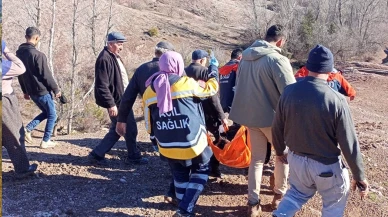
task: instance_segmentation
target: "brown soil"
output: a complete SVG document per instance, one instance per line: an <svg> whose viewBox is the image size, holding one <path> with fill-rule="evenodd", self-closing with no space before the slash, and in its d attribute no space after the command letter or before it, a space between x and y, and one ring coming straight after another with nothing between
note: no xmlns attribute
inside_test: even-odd
<svg viewBox="0 0 388 217"><path fill-rule="evenodd" d="M107 156L110 167L98 167L90 165L86 158L91 148L95 147L107 131L103 129L98 132L86 134L78 133L74 135L59 135L56 139L59 143L58 147L44 150L38 148L42 132L34 131L34 144L26 146L31 162L39 163L38 174L34 177L23 180L16 180L13 176L12 165L5 150L3 148L3 216L62 216L172 216L175 208L168 204L164 203L162 195L166 192L171 177L166 163L160 160L157 153L153 151L148 139L141 116L140 103L137 103L135 111L139 117L139 145L144 154L150 159L150 164L141 166L126 166L120 158L125 157L125 145L123 141L119 142ZM388 216L388 135L388 77L357 72L345 75L357 91L356 99L350 103L364 158L366 174L371 185L371 191L367 200L361 201L355 192L351 192L348 202L345 216L352 217L379 216ZM223 181L211 179L199 200L196 210L199 216L210 216L241 217L245 216L247 183L244 170L222 167L222 171L227 175ZM272 193L269 189L269 176L274 168L271 162L265 169L261 194L264 216L271 216L270 204L272 197ZM315 196L302 209L296 216L320 216L321 201L319 196Z"/></svg>

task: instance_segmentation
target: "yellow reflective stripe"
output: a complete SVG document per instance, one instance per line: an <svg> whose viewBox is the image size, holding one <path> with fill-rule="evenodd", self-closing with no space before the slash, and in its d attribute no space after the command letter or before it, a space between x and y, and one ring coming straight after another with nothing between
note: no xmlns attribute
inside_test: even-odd
<svg viewBox="0 0 388 217"><path fill-rule="evenodd" d="M159 148L159 152L164 156L168 158L180 160L187 160L192 159L200 155L208 145L207 142L207 138L205 133L202 133L201 137L196 145L189 148L165 148L161 147L158 143Z"/></svg>

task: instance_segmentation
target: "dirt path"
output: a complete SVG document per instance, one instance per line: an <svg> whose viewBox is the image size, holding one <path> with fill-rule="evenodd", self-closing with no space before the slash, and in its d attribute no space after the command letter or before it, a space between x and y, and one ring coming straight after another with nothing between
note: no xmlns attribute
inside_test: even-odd
<svg viewBox="0 0 388 217"><path fill-rule="evenodd" d="M59 146L53 149L43 150L38 148L41 132L35 132L34 144L27 147L31 161L39 164L39 172L37 176L26 180L15 180L12 175L12 166L6 152L3 148L3 216L34 216L38 217L49 216L154 216L171 216L174 212L175 208L163 202L163 195L168 187L170 176L166 163L161 161L148 142L148 136L145 131L144 124L141 120L138 124L140 148L150 159L149 165L141 166L129 166L124 164L120 158L125 156L125 146L122 140L107 156L110 163L110 167L96 167L89 164L86 159L87 154L100 140L106 131L102 130L91 134L80 134L58 137ZM388 216L388 106L388 77L363 73L346 74L346 76L357 91L356 99L350 103L358 133L363 154L367 176L372 187L372 191L368 199L362 202L355 193L351 193L346 210L346 217ZM245 213L247 182L243 170L222 167L222 171L227 175L223 183L211 178L199 201L196 211L201 216L207 216L244 217ZM272 215L269 206L273 195L268 188L270 175L273 168L271 164L265 168L261 195L266 217ZM296 216L320 216L320 210L321 204L319 196L315 196ZM141 115L140 104L137 104L136 114Z"/></svg>

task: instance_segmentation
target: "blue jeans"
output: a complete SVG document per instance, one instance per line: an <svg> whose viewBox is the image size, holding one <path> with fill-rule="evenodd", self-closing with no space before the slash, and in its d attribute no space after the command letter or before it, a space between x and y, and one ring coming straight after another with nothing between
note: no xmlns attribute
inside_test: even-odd
<svg viewBox="0 0 388 217"><path fill-rule="evenodd" d="M43 120L47 119L47 121L44 133L43 140L44 141L46 142L50 140L53 130L55 123L57 117L56 112L54 101L50 93L47 94L42 96L30 96L33 101L39 108L42 112L31 121L26 127L27 131L30 132L36 128Z"/></svg>
<svg viewBox="0 0 388 217"><path fill-rule="evenodd" d="M174 160L168 159L169 165L173 175L175 190L176 198L180 201L179 205L179 209L185 212L192 213L199 196L204 189L205 184L207 183L209 170L209 163L203 164L194 164L188 167L183 166L182 164Z"/></svg>
<svg viewBox="0 0 388 217"><path fill-rule="evenodd" d="M137 159L141 158L141 154L137 146L136 139L138 133L137 128L136 119L135 121L133 110L132 112L132 109L127 118L126 127L126 132L124 137L125 139L128 152L128 157L132 159ZM116 133L116 131L117 117L110 117L111 121L111 125L109 131L101 141L94 149L93 152L98 155L98 156L103 158L107 152L109 152L111 149L120 138L121 136Z"/></svg>
<svg viewBox="0 0 388 217"><path fill-rule="evenodd" d="M333 164L327 165L303 156L290 152L288 155L288 161L290 169L290 173L289 180L291 187L286 193L279 205L277 210L273 212L274 216L281 217L293 216L308 200L314 196L317 191L322 197L323 204L322 213L322 217L339 217L343 216L349 191L350 183L348 170L343 165L342 161ZM319 174L330 172L334 175L330 177L323 177Z"/></svg>

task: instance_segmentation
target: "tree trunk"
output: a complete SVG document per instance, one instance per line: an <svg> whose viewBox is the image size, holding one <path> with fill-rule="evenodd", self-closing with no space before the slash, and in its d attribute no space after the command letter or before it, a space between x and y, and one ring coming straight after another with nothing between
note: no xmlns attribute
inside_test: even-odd
<svg viewBox="0 0 388 217"><path fill-rule="evenodd" d="M111 0L110 3L109 15L108 20L106 35L105 39L105 43L107 42L107 38L106 38L109 33L109 31L112 27L111 21L113 14L112 16L113 1L114 0Z"/></svg>
<svg viewBox="0 0 388 217"><path fill-rule="evenodd" d="M53 62L54 56L53 58L54 40L54 33L55 27L56 9L56 0L52 0L52 21L50 31L49 49L48 56L49 62L49 66L51 71L54 77L55 74L54 71Z"/></svg>
<svg viewBox="0 0 388 217"><path fill-rule="evenodd" d="M98 50L96 44L96 25L97 15L98 17L96 10L97 4L97 0L93 0L92 15L91 25L92 37L92 48L94 56L97 57L98 53Z"/></svg>
<svg viewBox="0 0 388 217"><path fill-rule="evenodd" d="M259 33L258 21L258 17L256 5L256 1L254 0L252 0L253 9L254 17L255 34L255 36L256 38Z"/></svg>
<svg viewBox="0 0 388 217"><path fill-rule="evenodd" d="M41 19L41 0L38 0L37 9L36 7L37 12L36 19L36 26L39 30L40 29ZM40 43L38 43L37 48L39 51L40 47Z"/></svg>
<svg viewBox="0 0 388 217"><path fill-rule="evenodd" d="M67 134L71 134L72 130L72 126L74 113L75 105L75 93L77 77L76 67L77 65L77 57L76 36L76 19L78 4L78 0L73 0L73 10L72 31L72 64L71 81L71 85L70 89L71 93L70 109L70 113L68 117L68 121Z"/></svg>
<svg viewBox="0 0 388 217"><path fill-rule="evenodd" d="M55 75L54 71L53 62L54 56L53 58L54 40L54 36L56 12L56 0L52 0L52 18L50 31L49 50L48 54L49 66L51 71L54 78L55 80ZM59 123L62 117L61 116L62 112L59 112L56 123L55 124L53 132L53 136L57 137L57 129L59 125ZM59 110L60 108L60 111L63 110L62 104L61 103Z"/></svg>

